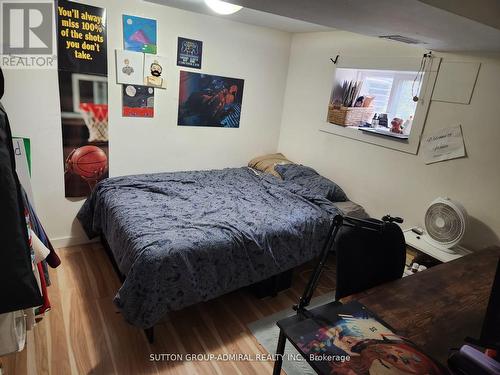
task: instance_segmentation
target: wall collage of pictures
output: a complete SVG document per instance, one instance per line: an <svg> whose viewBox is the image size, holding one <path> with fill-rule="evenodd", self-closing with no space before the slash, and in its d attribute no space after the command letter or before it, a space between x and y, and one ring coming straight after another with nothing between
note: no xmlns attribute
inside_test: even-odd
<svg viewBox="0 0 500 375"><path fill-rule="evenodd" d="M106 9L64 0L58 0L57 6L58 62L60 101L63 143L63 157L65 176L65 197L87 197L99 181L108 177L108 91ZM122 117L154 118L155 89L168 89L164 73L168 60L157 53L157 20L123 14L122 18L123 30L123 49L115 49L116 67L116 83L122 85ZM186 70L179 70L178 126L239 128L243 98L244 80ZM177 66L189 69L202 69L203 42L178 36L177 47Z"/></svg>

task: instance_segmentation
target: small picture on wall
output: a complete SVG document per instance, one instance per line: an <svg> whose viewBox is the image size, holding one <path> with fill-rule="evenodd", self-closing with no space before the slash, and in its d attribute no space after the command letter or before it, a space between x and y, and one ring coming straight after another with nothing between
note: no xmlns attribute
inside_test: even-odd
<svg viewBox="0 0 500 375"><path fill-rule="evenodd" d="M201 69L202 59L202 55L203 43L204 42L180 37L178 39L177 61L177 65L186 67L193 68Z"/></svg>
<svg viewBox="0 0 500 375"><path fill-rule="evenodd" d="M122 115L125 117L145 117L150 118L154 117L154 88L144 86L130 85L123 85L123 100Z"/></svg>
<svg viewBox="0 0 500 375"><path fill-rule="evenodd" d="M165 58L157 55L152 55L146 54L144 61L144 85L146 86L164 89L166 88L166 84L164 68L166 65Z"/></svg>
<svg viewBox="0 0 500 375"><path fill-rule="evenodd" d="M151 54L157 54L157 22L156 20L133 16L127 15L123 15L123 33L124 49L126 50L146 53Z"/></svg>
<svg viewBox="0 0 500 375"><path fill-rule="evenodd" d="M130 84L143 85L143 77L144 53L127 51L116 50L116 62L117 84Z"/></svg>
<svg viewBox="0 0 500 375"><path fill-rule="evenodd" d="M240 79L184 71L180 71L180 78L178 120L178 126L207 126L216 127L239 128L243 94L244 80Z"/></svg>

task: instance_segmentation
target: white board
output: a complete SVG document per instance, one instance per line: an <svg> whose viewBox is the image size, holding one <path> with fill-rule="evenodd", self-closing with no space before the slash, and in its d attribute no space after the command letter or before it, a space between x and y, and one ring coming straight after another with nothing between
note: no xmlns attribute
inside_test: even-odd
<svg viewBox="0 0 500 375"><path fill-rule="evenodd" d="M480 67L480 62L449 62L443 61L440 66L438 75L432 98L433 101L439 101L451 103L470 104Z"/></svg>
<svg viewBox="0 0 500 375"><path fill-rule="evenodd" d="M28 199L34 208L34 202L30 176L27 157L23 139L21 138L13 138L13 144L15 159L16 167L16 171L20 182L27 194Z"/></svg>

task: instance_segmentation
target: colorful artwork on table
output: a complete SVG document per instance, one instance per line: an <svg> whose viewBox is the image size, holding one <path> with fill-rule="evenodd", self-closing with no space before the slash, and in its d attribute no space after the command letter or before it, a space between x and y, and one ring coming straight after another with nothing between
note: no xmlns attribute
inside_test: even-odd
<svg viewBox="0 0 500 375"><path fill-rule="evenodd" d="M133 85L123 85L123 100L122 115L125 117L141 117L150 118L154 117L154 88L150 87Z"/></svg>
<svg viewBox="0 0 500 375"><path fill-rule="evenodd" d="M203 126L216 127L239 128L243 96L244 80L242 79L225 77L186 71L180 71L180 78L178 116L178 126Z"/></svg>
<svg viewBox="0 0 500 375"><path fill-rule="evenodd" d="M143 74L144 84L146 86L164 89L166 88L165 70L166 63L165 58L160 56L156 55L145 54L144 63L144 70Z"/></svg>
<svg viewBox="0 0 500 375"><path fill-rule="evenodd" d="M177 65L192 68L201 69L202 59L203 42L201 41L180 37L178 38L177 61Z"/></svg>
<svg viewBox="0 0 500 375"><path fill-rule="evenodd" d="M144 54L139 52L116 50L116 64L117 84L124 84L143 85L143 79Z"/></svg>
<svg viewBox="0 0 500 375"><path fill-rule="evenodd" d="M58 62L58 70L62 132L65 191L65 197L81 197L89 195L98 182L108 177L108 145L107 48L106 9L64 0L59 0L57 8Z"/></svg>
<svg viewBox="0 0 500 375"><path fill-rule="evenodd" d="M123 15L123 33L124 49L126 50L151 54L157 54L157 20L128 15Z"/></svg>
<svg viewBox="0 0 500 375"><path fill-rule="evenodd" d="M363 375L378 374L418 374L443 375L448 372L443 370L439 364L421 351L410 341L396 334L383 322L359 302L354 301L343 305L339 304L330 310L327 320L319 319L306 319L290 328L288 332L289 336L297 345L300 350L317 368L318 373Z"/></svg>

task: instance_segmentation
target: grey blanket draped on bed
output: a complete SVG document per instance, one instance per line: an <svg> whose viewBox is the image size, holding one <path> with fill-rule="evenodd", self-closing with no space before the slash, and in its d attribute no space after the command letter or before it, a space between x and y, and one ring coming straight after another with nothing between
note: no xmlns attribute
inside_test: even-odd
<svg viewBox="0 0 500 375"><path fill-rule="evenodd" d="M150 328L169 311L177 310L195 303L208 300L244 286L252 284L302 264L318 255L328 232L330 219L340 211L330 202L293 183L280 180L273 176L257 174L249 168L233 168L220 170L150 174L110 178L99 183L77 215L89 237L105 235L120 270L126 277L114 300L128 322L142 328Z"/></svg>

